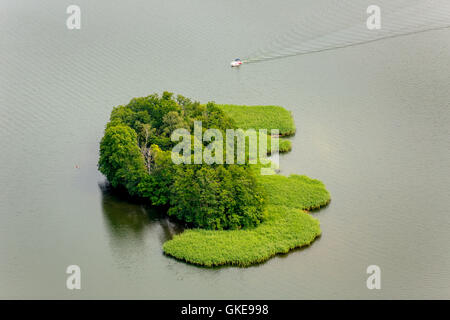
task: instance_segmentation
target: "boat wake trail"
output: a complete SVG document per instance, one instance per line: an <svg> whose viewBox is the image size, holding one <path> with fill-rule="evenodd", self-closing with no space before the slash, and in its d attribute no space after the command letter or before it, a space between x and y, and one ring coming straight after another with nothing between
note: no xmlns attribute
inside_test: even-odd
<svg viewBox="0 0 450 320"><path fill-rule="evenodd" d="M338 5L328 12L321 12L317 15L274 41L267 49L256 52L243 59L243 63L253 63L332 50L360 45L387 39L422 33L428 31L445 29L450 28L450 0L406 0L402 1L382 0L377 1L377 5L381 8L381 30L369 30L366 26L366 20L369 14L365 14L365 8L361 5L354 6L357 1L341 0Z"/></svg>

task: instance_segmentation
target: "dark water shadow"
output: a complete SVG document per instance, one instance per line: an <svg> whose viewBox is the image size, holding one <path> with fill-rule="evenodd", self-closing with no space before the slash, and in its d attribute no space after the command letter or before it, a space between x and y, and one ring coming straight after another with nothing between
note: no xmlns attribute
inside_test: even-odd
<svg viewBox="0 0 450 320"><path fill-rule="evenodd" d="M99 183L102 198L101 200L103 215L106 227L113 238L117 241L126 241L131 239L134 241L141 239L143 242L146 232L158 232L158 237L161 244L170 239L176 234L180 233L184 230L184 226L176 221L169 219L167 215L167 207L157 207L149 205L147 199L138 198L129 196L126 191L118 189L112 188L108 182Z"/></svg>

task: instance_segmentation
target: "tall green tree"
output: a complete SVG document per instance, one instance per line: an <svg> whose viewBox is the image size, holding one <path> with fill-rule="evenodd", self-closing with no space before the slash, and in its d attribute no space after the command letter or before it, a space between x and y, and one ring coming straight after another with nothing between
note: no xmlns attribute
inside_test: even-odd
<svg viewBox="0 0 450 320"><path fill-rule="evenodd" d="M143 156L138 145L136 132L128 126L121 124L112 126L107 126L104 136L101 141L100 146L100 157L98 165L100 171L106 176L113 187L124 186L132 196L138 192L136 188L140 181L146 173L146 168Z"/></svg>

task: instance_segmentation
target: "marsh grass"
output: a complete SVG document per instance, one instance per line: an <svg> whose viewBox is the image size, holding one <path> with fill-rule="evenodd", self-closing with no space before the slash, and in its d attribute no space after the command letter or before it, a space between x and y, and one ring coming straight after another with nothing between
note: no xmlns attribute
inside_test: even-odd
<svg viewBox="0 0 450 320"><path fill-rule="evenodd" d="M199 229L191 229L175 236L164 244L163 249L165 253L178 259L191 263L210 267L224 265L234 265L244 267L263 262L279 253L286 253L293 249L311 244L321 232L318 220L301 210L293 208L278 206L268 206L267 217L257 228L241 230L224 230L218 231Z"/></svg>
<svg viewBox="0 0 450 320"><path fill-rule="evenodd" d="M286 139L280 138L279 141L279 152L281 153L285 153L291 151L292 148L291 141Z"/></svg>
<svg viewBox="0 0 450 320"><path fill-rule="evenodd" d="M253 129L257 130L262 129L267 129L269 135L271 129L278 129L281 136L287 136L295 134L296 131L294 121L290 111L287 110L280 106L256 106L234 105L216 105L220 108L230 117L234 120L237 127L244 130L249 129Z"/></svg>
<svg viewBox="0 0 450 320"><path fill-rule="evenodd" d="M236 127L245 130L250 129L254 129L257 131L260 129L267 129L268 139L267 147L270 154L271 148L270 129L278 129L280 133L279 142L279 153L286 153L292 150L291 141L281 138L281 136L289 136L295 134L295 125L291 114L292 113L282 107L278 106L256 106L234 105L216 105L220 108L231 118L235 121Z"/></svg>
<svg viewBox="0 0 450 320"><path fill-rule="evenodd" d="M279 142L279 144L278 149L279 147L279 153L285 153L291 151L292 147L291 145L291 141L280 137L278 138ZM271 144L272 140L270 135L266 135L267 139L267 153L270 154L272 153L272 149ZM260 137L261 136L257 135L257 144L258 144L257 148L259 151L259 141ZM246 141L246 148L248 148L248 138Z"/></svg>
<svg viewBox="0 0 450 320"><path fill-rule="evenodd" d="M308 176L292 174L288 177L280 175L259 175L258 179L263 187L267 195L267 201L269 205L286 206L304 210L315 210L327 205L330 201L330 195L321 181L307 177Z"/></svg>

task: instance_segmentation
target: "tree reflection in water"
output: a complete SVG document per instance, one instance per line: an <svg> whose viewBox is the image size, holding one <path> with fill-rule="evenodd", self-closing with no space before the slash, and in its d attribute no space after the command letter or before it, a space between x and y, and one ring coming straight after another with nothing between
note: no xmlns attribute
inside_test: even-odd
<svg viewBox="0 0 450 320"><path fill-rule="evenodd" d="M133 198L124 192L111 188L108 182L99 183L102 197L102 206L105 223L114 242L121 242L120 246L124 245L124 242L132 242L136 244L143 241L150 236L153 238L156 234L159 240L158 245L162 246L164 242L172 238L174 234L181 233L184 229L180 224L170 220L166 214L167 208L153 207L145 203L145 200Z"/></svg>

